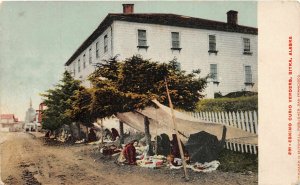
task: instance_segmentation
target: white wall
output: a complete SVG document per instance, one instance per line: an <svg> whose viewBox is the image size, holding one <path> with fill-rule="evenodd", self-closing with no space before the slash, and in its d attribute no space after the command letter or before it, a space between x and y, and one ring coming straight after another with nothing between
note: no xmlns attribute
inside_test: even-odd
<svg viewBox="0 0 300 185"><path fill-rule="evenodd" d="M84 86L89 87L90 87L90 83L87 79L89 74L91 74L95 69L94 65L93 64L102 62L102 60L107 59L114 55L112 55L111 27L108 27L103 33L102 35L101 35L87 48L68 66L66 67L68 71L72 73L73 75L74 64L75 66L75 74L74 78L82 81ZM104 36L107 35L108 39L108 48L107 52L104 52ZM96 44L98 41L99 49L99 56L97 59L96 54ZM91 47L92 64L89 63L89 50ZM86 66L85 70L83 67L83 55L85 54ZM78 71L78 59L80 59L80 65L81 63L80 72L78 72ZM112 30L113 28L113 23L112 25Z"/></svg>
<svg viewBox="0 0 300 185"><path fill-rule="evenodd" d="M246 34L208 30L204 30L171 26L126 22L122 21L115 21L114 26L114 54L120 54L120 60L131 56L134 54L140 54L145 58L150 58L155 61L167 62L176 57L181 64L181 68L189 72L195 69L201 69L202 77L210 73L210 64L218 64L218 71L219 85L211 85L207 88L206 93L210 91L218 92L221 91L223 95L235 91L239 91L246 88L245 83L245 76L244 65L250 65L252 69L252 75L254 86L246 89L247 90L257 91L257 35ZM137 48L137 29L143 29L147 31L147 45L150 47L146 50ZM180 32L180 46L183 50L179 51L171 51L171 32ZM215 34L216 36L216 46L218 51L217 55L208 53L208 35ZM248 38L250 39L252 55L243 55L243 38Z"/></svg>
<svg viewBox="0 0 300 185"><path fill-rule="evenodd" d="M112 33L110 27L100 36L66 68L73 73L74 61L76 71L75 78L83 81L85 86L90 87L89 83L86 79L88 75L94 71L94 67L88 63L88 51L91 46L92 50L92 62L96 63L115 55L119 54L119 59L122 60L135 54L141 54L144 58L166 63L176 57L181 64L181 68L189 72L195 69L201 69L201 76L205 76L210 73L210 64L217 64L218 68L218 78L219 84L208 83L206 90L207 97L213 97L214 92L220 92L224 95L230 92L244 90L257 91L257 35L244 34L210 30L204 30L171 26L127 22L121 21L115 21L112 25ZM143 29L147 31L147 41L148 49L137 49L137 29ZM171 51L171 32L180 32L180 46L183 50L179 51ZM216 34L216 47L218 51L217 55L208 53L208 35ZM245 86L245 73L244 66L250 64L252 71L252 78L255 86ZM243 38L250 38L252 55L243 55ZM103 40L106 33L108 37L108 52L104 53L104 45ZM99 42L100 57L96 59L96 42ZM86 69L83 69L83 54L86 53ZM81 72L78 74L78 61L79 57L81 62ZM111 39L111 34L113 35Z"/></svg>

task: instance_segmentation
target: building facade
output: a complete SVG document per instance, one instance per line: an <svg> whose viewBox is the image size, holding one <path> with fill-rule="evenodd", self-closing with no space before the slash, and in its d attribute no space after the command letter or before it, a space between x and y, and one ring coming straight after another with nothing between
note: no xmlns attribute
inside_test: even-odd
<svg viewBox="0 0 300 185"><path fill-rule="evenodd" d="M124 4L122 14L108 14L98 27L82 44L65 64L68 71L72 73L75 78L82 80L83 84L88 87L90 86L87 78L94 70L93 64L117 55L119 60L123 60L134 55L141 55L143 58L161 62L168 62L175 59L179 62L181 69L190 72L197 69L201 69L201 76L210 75L205 93L207 98L213 98L215 93L221 93L224 95L231 92L240 91L257 91L257 40L258 28L242 26L238 24L238 12L232 10L227 12L227 22L221 22L179 15L173 14L137 14L133 13L133 4Z"/></svg>
<svg viewBox="0 0 300 185"><path fill-rule="evenodd" d="M0 114L0 131L16 131L17 125L21 124L20 123L18 120L18 118L16 118L14 114Z"/></svg>

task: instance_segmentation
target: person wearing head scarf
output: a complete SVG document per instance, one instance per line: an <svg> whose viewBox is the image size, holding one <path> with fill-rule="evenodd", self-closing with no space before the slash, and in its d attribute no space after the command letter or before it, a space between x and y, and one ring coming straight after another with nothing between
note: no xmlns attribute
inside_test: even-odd
<svg viewBox="0 0 300 185"><path fill-rule="evenodd" d="M136 151L135 147L138 145L138 141L136 140L134 140L132 141L126 145L125 146L123 152L123 154L125 158L128 163L128 164L132 165L136 165Z"/></svg>
<svg viewBox="0 0 300 185"><path fill-rule="evenodd" d="M112 141L115 141L117 137L121 137L120 136L118 132L115 128L112 128L111 131Z"/></svg>

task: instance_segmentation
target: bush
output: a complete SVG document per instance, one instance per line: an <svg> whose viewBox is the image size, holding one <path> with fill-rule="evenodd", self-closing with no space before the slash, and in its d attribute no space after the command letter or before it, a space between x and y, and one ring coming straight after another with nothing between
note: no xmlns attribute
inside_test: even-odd
<svg viewBox="0 0 300 185"><path fill-rule="evenodd" d="M258 96L256 95L254 96L243 97L233 98L223 98L209 99L205 99L201 100L198 102L196 111L210 111L215 112L222 111L226 112L231 111L231 112L242 111L257 111L258 109Z"/></svg>
<svg viewBox="0 0 300 185"><path fill-rule="evenodd" d="M219 170L227 172L246 172L250 171L256 173L258 172L258 156L253 154L250 154L235 152L225 149L220 153L220 155L218 159L220 161L220 165L218 169Z"/></svg>
<svg viewBox="0 0 300 185"><path fill-rule="evenodd" d="M220 97L234 98L241 97L245 96L245 97L258 95L258 94L257 92L245 91L236 91L238 92L233 92L226 94L228 95L222 96Z"/></svg>

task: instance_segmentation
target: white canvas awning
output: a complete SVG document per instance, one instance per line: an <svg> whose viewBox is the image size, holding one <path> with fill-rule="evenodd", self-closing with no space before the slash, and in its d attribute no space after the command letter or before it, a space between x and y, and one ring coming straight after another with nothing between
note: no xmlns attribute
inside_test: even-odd
<svg viewBox="0 0 300 185"><path fill-rule="evenodd" d="M148 117L150 122L149 126L150 128L150 133L152 137L165 133L171 136L174 130L172 129L174 128L172 120L171 109L168 107L161 104L157 101L153 99L153 103L159 108L147 107L142 110L138 110L134 112L118 113L117 116L121 121L130 126L140 131L144 131L144 116ZM201 131L205 131L216 136L220 141L222 137L223 125L216 123L210 123L200 120L181 112L174 110L176 124L179 131L183 137L180 138L185 141L190 134L196 133ZM253 144L257 144L257 139L256 134L250 133L234 127L226 126L227 130L226 139L243 138L250 137L248 138L254 137Z"/></svg>

